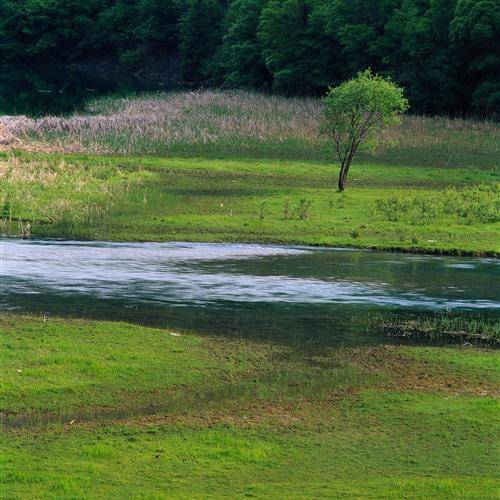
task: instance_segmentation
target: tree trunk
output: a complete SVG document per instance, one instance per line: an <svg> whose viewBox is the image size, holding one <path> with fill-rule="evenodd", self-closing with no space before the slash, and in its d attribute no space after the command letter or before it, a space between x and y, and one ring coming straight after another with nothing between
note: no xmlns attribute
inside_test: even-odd
<svg viewBox="0 0 500 500"><path fill-rule="evenodd" d="M341 166L338 183L338 191L343 192L345 188L346 181L349 168L350 165L346 162L341 165Z"/></svg>
<svg viewBox="0 0 500 500"><path fill-rule="evenodd" d="M338 191L342 192L343 190L344 192L344 184L345 184L343 179L344 177L344 162L342 162L339 174L338 183Z"/></svg>

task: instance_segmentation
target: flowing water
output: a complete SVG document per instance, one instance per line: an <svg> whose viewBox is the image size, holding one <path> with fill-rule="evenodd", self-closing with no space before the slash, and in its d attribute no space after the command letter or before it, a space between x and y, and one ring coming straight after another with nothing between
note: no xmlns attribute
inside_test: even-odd
<svg viewBox="0 0 500 500"><path fill-rule="evenodd" d="M355 250L263 245L176 243L121 243L2 239L0 243L0 307L5 311L134 321L208 333L234 333L256 337L270 337L282 340L319 340L335 344L360 344L387 341L369 328L362 328L363 319L378 314L395 313L412 315L451 311L475 315L500 317L500 261L488 259L444 257Z"/></svg>

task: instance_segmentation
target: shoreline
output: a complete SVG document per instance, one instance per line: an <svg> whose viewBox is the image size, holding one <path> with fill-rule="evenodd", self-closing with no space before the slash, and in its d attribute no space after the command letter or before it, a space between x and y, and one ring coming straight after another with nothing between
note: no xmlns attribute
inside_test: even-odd
<svg viewBox="0 0 500 500"><path fill-rule="evenodd" d="M500 260L500 252L492 251L473 251L457 249L450 250L444 249L430 249L419 247L412 248L393 246L381 246L371 245L367 246L359 245L335 245L307 243L298 241L286 242L278 240L222 240L182 239L149 240L147 239L124 239L82 238L76 239L54 236L46 237L33 234L28 237L4 235L2 233L0 240L29 240L52 241L85 242L122 243L190 243L242 245L262 245L292 247L308 247L316 249L336 250L369 251L420 255L452 257L487 258Z"/></svg>

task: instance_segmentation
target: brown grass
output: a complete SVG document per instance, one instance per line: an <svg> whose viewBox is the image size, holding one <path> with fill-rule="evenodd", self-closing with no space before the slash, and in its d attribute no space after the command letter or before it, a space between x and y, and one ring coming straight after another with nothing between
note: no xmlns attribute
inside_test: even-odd
<svg viewBox="0 0 500 500"><path fill-rule="evenodd" d="M39 148L43 145L58 151L129 155L138 154L166 154L182 147L214 146L244 152L259 145L282 149L308 151L313 157L324 145L326 140L319 132L322 114L322 105L320 99L270 96L251 92L204 90L193 92L160 93L127 98L103 98L90 102L84 114L65 117L49 116L37 119L22 117L0 117L3 130L23 141L24 147ZM423 151L434 153L444 161L463 155L500 155L500 126L495 122L408 115L404 117L400 127L382 132L381 137L386 145L381 152L393 152L419 154Z"/></svg>
<svg viewBox="0 0 500 500"><path fill-rule="evenodd" d="M118 423L126 425L179 425L197 428L205 428L222 424L242 428L251 428L265 424L288 428L298 425L313 428L323 424L336 416L333 405L338 401L355 398L358 393L368 387L361 385L340 387L324 394L310 395L298 395L292 399L265 399L255 398L238 401L237 406L228 401L218 408L203 404L203 394L197 392L200 406L193 410L192 405L165 412L153 405L135 411L113 412L96 411L90 415L81 414L73 419L68 416L64 425L66 430L77 428L91 428L109 423ZM492 380L472 379L469 373L463 373L444 364L415 359L404 354L399 346L391 345L382 346L335 349L324 355L332 364L349 364L357 367L365 373L378 373L383 376L373 386L379 391L404 391L416 393L439 394L449 397L468 396L499 397L498 385ZM26 425L33 426L29 417L22 415L8 422L5 429L15 433ZM217 354L229 357L234 355L235 348L216 341L216 347L223 350ZM183 386L162 394L158 397L172 396L181 389L188 398L193 389ZM46 422L62 420L60 415L44 414L40 420Z"/></svg>

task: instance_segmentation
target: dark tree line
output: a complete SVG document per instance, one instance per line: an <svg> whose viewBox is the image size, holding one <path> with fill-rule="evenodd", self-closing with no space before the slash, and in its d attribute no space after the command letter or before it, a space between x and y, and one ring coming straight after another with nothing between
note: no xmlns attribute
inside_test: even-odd
<svg viewBox="0 0 500 500"><path fill-rule="evenodd" d="M145 60L179 59L180 80L191 86L218 86L261 89L291 95L323 95L329 85L335 85L368 67L379 74L391 76L396 83L405 86L413 111L430 112L496 114L500 106L500 0L0 0L0 62L11 63L67 64L105 55L137 71Z"/></svg>

